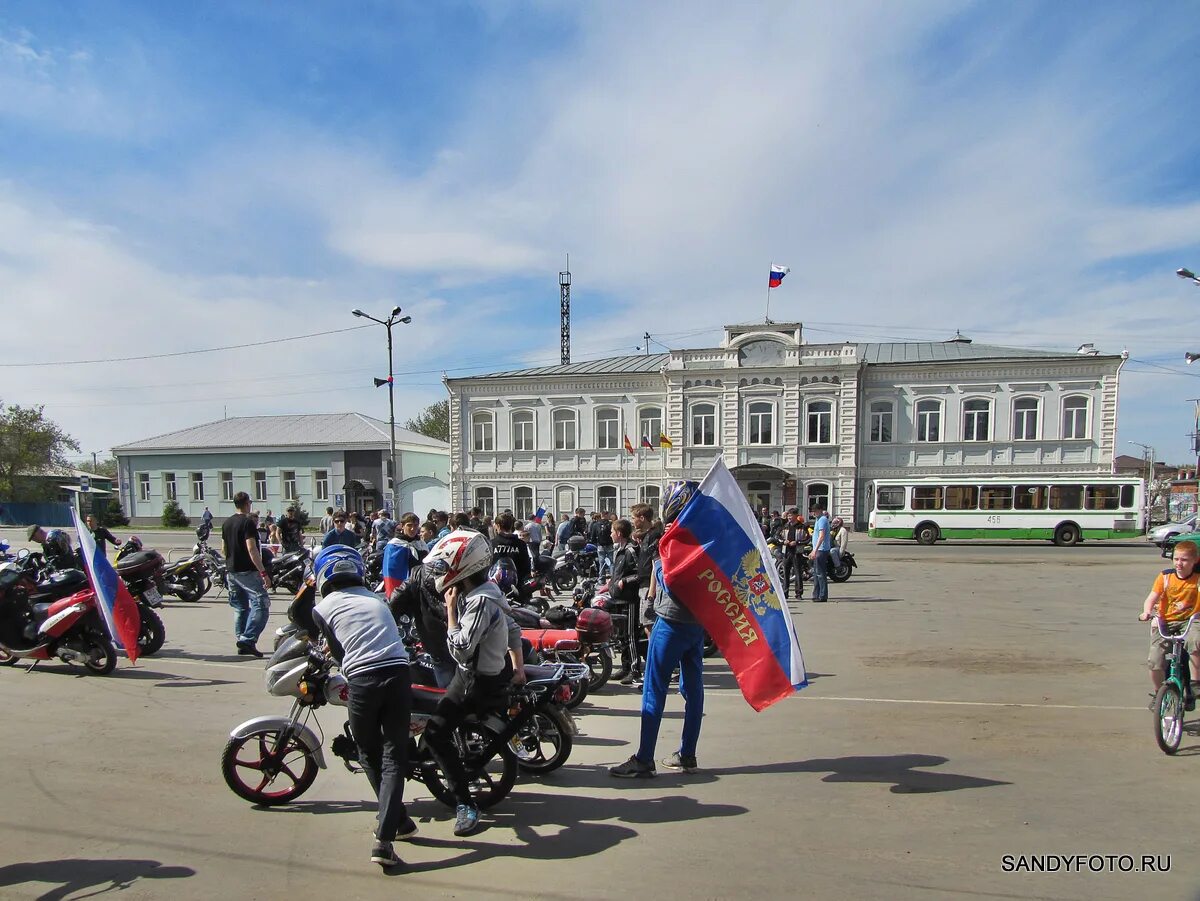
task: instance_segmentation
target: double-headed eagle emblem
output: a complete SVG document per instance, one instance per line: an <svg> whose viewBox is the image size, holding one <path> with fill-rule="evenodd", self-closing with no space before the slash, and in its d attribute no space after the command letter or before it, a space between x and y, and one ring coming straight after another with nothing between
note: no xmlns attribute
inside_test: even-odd
<svg viewBox="0 0 1200 901"><path fill-rule="evenodd" d="M758 549L752 547L743 557L732 580L734 592L743 605L749 607L760 617L767 615L772 611L782 611L780 600L773 588Z"/></svg>

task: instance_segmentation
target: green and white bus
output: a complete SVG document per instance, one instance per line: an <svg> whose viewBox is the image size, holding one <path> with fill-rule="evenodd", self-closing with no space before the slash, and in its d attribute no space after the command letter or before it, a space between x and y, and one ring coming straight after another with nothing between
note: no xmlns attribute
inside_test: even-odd
<svg viewBox="0 0 1200 901"><path fill-rule="evenodd" d="M930 546L940 539L1046 539L1064 547L1085 539L1129 538L1144 533L1144 486L1140 479L1107 476L1051 477L1015 477L997 478L921 478L873 481L868 530L871 537L911 539Z"/></svg>

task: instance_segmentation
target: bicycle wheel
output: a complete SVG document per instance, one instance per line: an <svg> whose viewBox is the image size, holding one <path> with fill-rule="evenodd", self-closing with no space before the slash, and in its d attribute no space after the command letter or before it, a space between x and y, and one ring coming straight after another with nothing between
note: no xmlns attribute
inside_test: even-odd
<svg viewBox="0 0 1200 901"><path fill-rule="evenodd" d="M1164 682L1159 688L1155 696L1152 710L1154 721L1156 742L1163 752L1172 756L1178 751L1183 731L1184 703L1178 686L1171 682Z"/></svg>

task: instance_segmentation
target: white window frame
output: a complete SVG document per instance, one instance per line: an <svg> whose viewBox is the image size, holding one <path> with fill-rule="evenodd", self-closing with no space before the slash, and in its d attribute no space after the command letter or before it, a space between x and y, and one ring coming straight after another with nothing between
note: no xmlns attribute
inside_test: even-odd
<svg viewBox="0 0 1200 901"><path fill-rule="evenodd" d="M297 484L296 471L292 470L286 471L281 469L281 495L283 501L294 501L298 499L298 489Z"/></svg>
<svg viewBox="0 0 1200 901"><path fill-rule="evenodd" d="M139 501L144 502L150 501L151 497L151 477L149 472L139 472L137 475L139 490Z"/></svg>
<svg viewBox="0 0 1200 901"><path fill-rule="evenodd" d="M635 443L640 447L642 437L647 437L654 448L660 448L660 438L664 431L664 412L662 407L657 405L648 405L638 409L637 416L638 437ZM654 428L649 430L644 427L644 423L655 423ZM648 413L654 413L654 416L647 416Z"/></svg>
<svg viewBox="0 0 1200 901"><path fill-rule="evenodd" d="M638 494L640 503L649 504L657 515L660 511L662 494L660 485L655 484L648 484L640 486Z"/></svg>
<svg viewBox="0 0 1200 901"><path fill-rule="evenodd" d="M834 401L829 398L812 398L805 402L805 443L809 445L826 446L834 444ZM822 417L826 417L828 434L827 440L819 440L820 430L820 421ZM818 441L812 439L814 420L817 426ZM812 408L817 405L825 405L828 409L818 411Z"/></svg>
<svg viewBox="0 0 1200 901"><path fill-rule="evenodd" d="M196 501L205 501L204 486L204 479L203 472L192 472L188 474L191 487L191 498Z"/></svg>
<svg viewBox="0 0 1200 901"><path fill-rule="evenodd" d="M601 501L601 491L611 492L612 501L611 512L619 513L621 496L619 486L611 484L605 484L596 486L596 503L595 510L601 512L608 512L610 508L606 507Z"/></svg>
<svg viewBox="0 0 1200 901"><path fill-rule="evenodd" d="M536 510L536 490L531 486L521 485L513 487L513 508L516 518L521 521L525 521L532 518ZM528 510L522 509L526 499L518 496L518 492L528 492Z"/></svg>
<svg viewBox="0 0 1200 901"><path fill-rule="evenodd" d="M557 408L551 411L552 441L554 450L577 450L579 445L578 426L578 411L572 408ZM563 428L560 437L560 424Z"/></svg>
<svg viewBox="0 0 1200 901"><path fill-rule="evenodd" d="M492 486L475 486L472 493L474 502L472 506L482 509L484 517L494 517L496 510L496 489ZM484 492L488 492L485 496Z"/></svg>
<svg viewBox="0 0 1200 901"><path fill-rule="evenodd" d="M1060 407L1061 411L1062 440L1089 440L1091 431L1091 398L1087 395L1077 394L1063 396ZM1072 424L1079 424L1079 411L1082 411L1082 434L1068 434L1067 424L1068 426L1067 415L1071 413ZM1075 406L1068 409L1068 401L1083 400L1083 407Z"/></svg>
<svg viewBox="0 0 1200 901"><path fill-rule="evenodd" d="M944 410L944 404L941 399L933 398L918 398L914 404L914 440L918 443L940 443L944 438L943 418ZM929 420L930 416L935 417L937 435L933 438L929 438ZM922 405L933 405L936 409L932 411L925 411L921 409ZM921 437L923 432L926 437Z"/></svg>
<svg viewBox="0 0 1200 901"><path fill-rule="evenodd" d="M472 450L476 452L490 452L495 450L495 415L489 411L475 411L471 417L472 443Z"/></svg>
<svg viewBox="0 0 1200 901"><path fill-rule="evenodd" d="M605 406L596 408L594 415L595 445L597 449L608 450L615 450L622 448L621 419L621 412L617 407ZM604 433L611 425L611 434Z"/></svg>
<svg viewBox="0 0 1200 901"><path fill-rule="evenodd" d="M511 446L514 451L536 451L536 413L532 410L526 409L514 410L510 419L511 436ZM529 433L524 434L526 425Z"/></svg>
<svg viewBox="0 0 1200 901"><path fill-rule="evenodd" d="M1014 442L1039 440L1042 420L1041 411L1041 398L1031 395L1014 397L1012 404L1012 438ZM1024 435L1024 427L1025 423L1020 420L1028 419L1028 413L1033 415L1033 435L1028 437ZM1018 403L1033 401L1033 407L1018 409Z"/></svg>
<svg viewBox="0 0 1200 901"><path fill-rule="evenodd" d="M877 444L890 444L895 442L896 438L895 421L895 402L888 400L876 400L869 402L868 443ZM886 419L887 437L882 436Z"/></svg>
<svg viewBox="0 0 1200 901"><path fill-rule="evenodd" d="M831 509L833 496L833 486L831 482L819 479L805 484L804 489L805 509L800 512L807 518L809 513L813 508L811 495L813 486L824 486L825 489L824 494L827 512Z"/></svg>
<svg viewBox="0 0 1200 901"><path fill-rule="evenodd" d="M227 502L232 502L234 493L234 475L232 471L220 471L219 476L221 484L221 500Z"/></svg>
<svg viewBox="0 0 1200 901"><path fill-rule="evenodd" d="M329 489L329 470L313 470L314 488L314 500L327 502L330 496Z"/></svg>
<svg viewBox="0 0 1200 901"><path fill-rule="evenodd" d="M962 441L973 443L988 442L992 440L993 416L993 403L990 398L978 397L969 397L962 400ZM981 413L984 418L984 433L981 437L978 433L979 420ZM973 422L974 436L968 436L968 425L969 417ZM982 409L968 409L968 404L978 405L983 404Z"/></svg>
<svg viewBox="0 0 1200 901"><path fill-rule="evenodd" d="M268 484L266 471L252 471L251 475L254 490L253 499L256 502L262 502L267 500L268 494ZM261 475L262 478L257 478Z"/></svg>
<svg viewBox="0 0 1200 901"><path fill-rule="evenodd" d="M745 445L757 446L776 446L776 404L772 401L760 399L747 401L745 409L746 437ZM754 430L753 426L755 419L764 415L769 416L770 440L754 440ZM767 413L752 411L756 406L765 406L769 409ZM760 424L760 439L762 429Z"/></svg>
<svg viewBox="0 0 1200 901"><path fill-rule="evenodd" d="M689 411L689 428L688 437L692 447L715 447L719 445L718 422L718 406L714 401L705 400L692 402ZM711 441L699 443L695 441L696 416L711 417ZM697 413L697 407L705 407L710 409L712 413Z"/></svg>
<svg viewBox="0 0 1200 901"><path fill-rule="evenodd" d="M163 472L164 497L164 501L178 501L178 496L176 474L175 472Z"/></svg>

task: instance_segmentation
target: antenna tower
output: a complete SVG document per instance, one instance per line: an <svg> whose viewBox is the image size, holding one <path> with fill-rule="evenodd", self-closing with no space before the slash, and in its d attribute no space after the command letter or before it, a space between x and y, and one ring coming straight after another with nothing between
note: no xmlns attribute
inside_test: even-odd
<svg viewBox="0 0 1200 901"><path fill-rule="evenodd" d="M569 270L569 254L567 254L566 270L559 273L560 293L561 328L560 333L560 350L561 364L570 364L570 306L571 274Z"/></svg>

